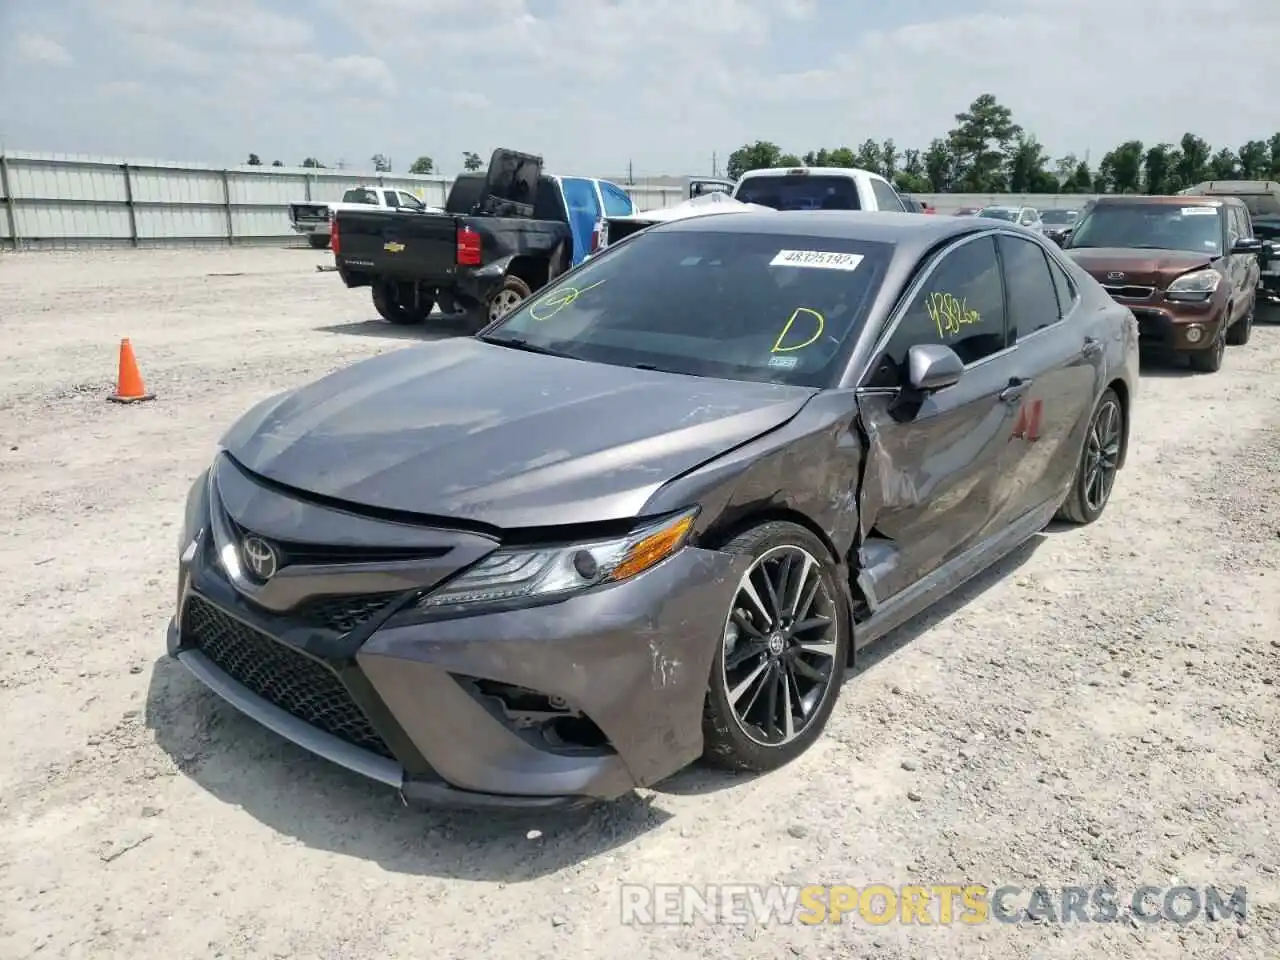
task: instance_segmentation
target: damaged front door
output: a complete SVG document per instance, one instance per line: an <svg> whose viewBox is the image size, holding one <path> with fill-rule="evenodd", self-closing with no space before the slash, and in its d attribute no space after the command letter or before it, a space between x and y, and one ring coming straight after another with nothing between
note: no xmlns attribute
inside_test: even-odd
<svg viewBox="0 0 1280 960"><path fill-rule="evenodd" d="M1019 408L1008 400L1010 352L1006 350L1004 291L992 236L964 240L944 253L923 282L873 363L859 393L859 415L869 448L858 499L861 529L860 584L873 610L987 536L1007 494L998 472ZM966 364L963 374L954 385L922 397L906 388L907 351L915 344L941 343L952 348Z"/></svg>

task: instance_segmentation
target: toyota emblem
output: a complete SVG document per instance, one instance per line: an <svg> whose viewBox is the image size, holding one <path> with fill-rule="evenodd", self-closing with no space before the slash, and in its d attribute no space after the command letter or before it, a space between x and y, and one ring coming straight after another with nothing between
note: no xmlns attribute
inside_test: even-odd
<svg viewBox="0 0 1280 960"><path fill-rule="evenodd" d="M263 581L270 579L276 572L278 567L278 560L276 552L269 543L256 536L251 536L244 539L241 545L241 553L245 564L249 571L256 578Z"/></svg>

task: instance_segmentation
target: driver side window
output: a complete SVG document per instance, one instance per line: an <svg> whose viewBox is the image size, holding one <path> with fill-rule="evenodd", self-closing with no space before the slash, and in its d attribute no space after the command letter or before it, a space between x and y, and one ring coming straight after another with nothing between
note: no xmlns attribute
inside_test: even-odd
<svg viewBox="0 0 1280 960"><path fill-rule="evenodd" d="M1004 349L1005 343L1004 287L993 237L988 236L962 243L944 254L922 287L916 293L887 344L874 364L867 385L874 387L897 387L903 383L908 349L917 344L941 343L952 348L967 366Z"/></svg>

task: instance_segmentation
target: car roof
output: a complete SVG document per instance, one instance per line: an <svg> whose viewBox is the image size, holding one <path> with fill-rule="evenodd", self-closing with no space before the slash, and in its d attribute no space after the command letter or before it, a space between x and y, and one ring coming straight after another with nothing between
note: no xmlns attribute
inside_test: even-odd
<svg viewBox="0 0 1280 960"><path fill-rule="evenodd" d="M784 167L762 168L749 171L743 174L741 179L765 177L783 177L794 174L798 171L803 171L802 176L844 176L849 177L858 174L862 174L883 179L880 174L874 171L853 167L849 168L812 166L808 167L800 166L798 167Z"/></svg>
<svg viewBox="0 0 1280 960"><path fill-rule="evenodd" d="M1148 195L1126 194L1120 195L1099 196L1095 201L1097 205L1115 206L1128 205L1208 206L1221 206L1225 204L1244 204L1239 198L1223 195Z"/></svg>
<svg viewBox="0 0 1280 960"><path fill-rule="evenodd" d="M816 210L739 213L732 215L712 214L661 223L650 229L664 231L762 233L785 237L811 237L837 239L851 239L895 244L907 241L927 245L956 236L992 229L990 225L964 218L924 217L914 213L881 211Z"/></svg>

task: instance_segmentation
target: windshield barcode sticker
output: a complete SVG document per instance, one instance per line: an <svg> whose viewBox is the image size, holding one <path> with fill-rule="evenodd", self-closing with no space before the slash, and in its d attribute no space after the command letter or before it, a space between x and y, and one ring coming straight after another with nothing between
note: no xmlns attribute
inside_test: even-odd
<svg viewBox="0 0 1280 960"><path fill-rule="evenodd" d="M1181 208L1181 216L1204 215L1212 215L1216 216L1218 208L1210 206L1196 206L1194 207L1187 207Z"/></svg>
<svg viewBox="0 0 1280 960"><path fill-rule="evenodd" d="M770 266L780 266L801 267L850 271L856 270L863 259L861 255L847 253L805 250L784 250L779 251L770 262Z"/></svg>

